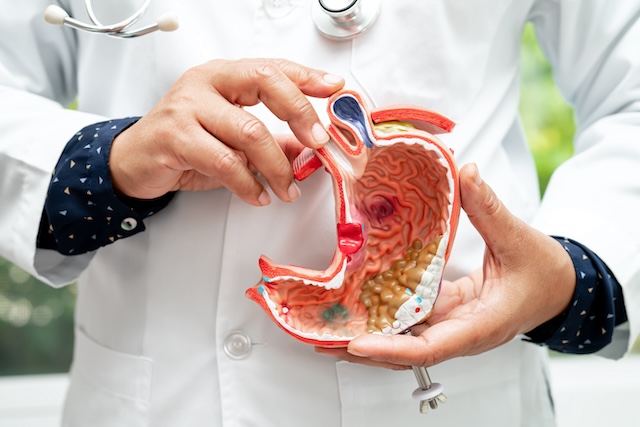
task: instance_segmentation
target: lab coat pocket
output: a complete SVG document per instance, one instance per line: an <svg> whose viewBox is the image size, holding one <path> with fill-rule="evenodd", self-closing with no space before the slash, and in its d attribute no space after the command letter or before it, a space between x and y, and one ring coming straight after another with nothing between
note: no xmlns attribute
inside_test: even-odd
<svg viewBox="0 0 640 427"><path fill-rule="evenodd" d="M419 386L412 370L395 371L342 362L337 363L337 369L342 415L342 427L366 427L391 425L414 426L428 425L433 427L487 425L508 427L521 425L522 414L521 363L517 357L519 349L504 348L485 355L454 359L428 369L432 381L441 383L448 401L425 415L419 412L419 401L412 398L412 393ZM531 414L536 421L539 414ZM548 426L541 423L532 425Z"/></svg>
<svg viewBox="0 0 640 427"><path fill-rule="evenodd" d="M111 426L144 427L148 426L148 418L151 384L152 361L148 358L115 351L99 344L87 335L81 328L76 328L74 359L71 371L72 380L68 393L63 425L69 427L101 427Z"/></svg>

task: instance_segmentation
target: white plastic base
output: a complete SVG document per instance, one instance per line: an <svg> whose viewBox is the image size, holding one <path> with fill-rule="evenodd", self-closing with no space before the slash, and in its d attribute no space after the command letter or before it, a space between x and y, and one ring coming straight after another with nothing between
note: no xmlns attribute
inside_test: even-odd
<svg viewBox="0 0 640 427"><path fill-rule="evenodd" d="M443 386L439 383L432 383L429 389L424 390L418 387L412 394L413 399L422 401L435 399L435 398L444 391Z"/></svg>

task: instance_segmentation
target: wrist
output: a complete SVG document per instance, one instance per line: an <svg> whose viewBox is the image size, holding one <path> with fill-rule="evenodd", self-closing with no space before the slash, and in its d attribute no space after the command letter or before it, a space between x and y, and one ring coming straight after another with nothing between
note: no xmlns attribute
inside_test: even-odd
<svg viewBox="0 0 640 427"><path fill-rule="evenodd" d="M132 124L131 128L125 129L114 138L107 154L108 167L112 186L114 191L119 197L144 201L151 201L165 197L177 188L174 181L177 181L180 175L168 166L169 162L163 155L163 151L157 147L145 147L143 141L150 141L155 139L145 138L143 127Z"/></svg>
<svg viewBox="0 0 640 427"><path fill-rule="evenodd" d="M128 146L126 129L120 132L113 140L111 145L107 153L107 163L113 190L118 197L127 197L141 199L145 199L144 195L137 193L129 183L134 181L129 176L130 172L137 168L136 164L131 164L132 156L127 152L126 147Z"/></svg>
<svg viewBox="0 0 640 427"><path fill-rule="evenodd" d="M557 289L553 301L557 302L554 306L554 310L548 320L566 312L570 306L572 300L575 293L576 288L578 271L577 271L569 253L563 248L562 244L549 236L555 243L555 248L554 255L557 265L555 270L557 275L556 285Z"/></svg>
<svg viewBox="0 0 640 427"><path fill-rule="evenodd" d="M524 322L519 332L523 334L528 334L532 331L542 327L544 329L555 326L557 320L565 316L571 306L572 300L576 287L576 270L570 256L563 247L561 243L551 237L544 235L548 243L540 247L544 254L544 261L539 264L543 270L539 271L531 285L540 288L537 294L538 302L529 306L534 310L527 316L529 320Z"/></svg>

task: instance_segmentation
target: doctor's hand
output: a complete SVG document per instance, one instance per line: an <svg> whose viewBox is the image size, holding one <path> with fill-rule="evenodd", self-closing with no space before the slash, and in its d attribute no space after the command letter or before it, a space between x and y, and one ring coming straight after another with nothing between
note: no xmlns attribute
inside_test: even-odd
<svg viewBox="0 0 640 427"><path fill-rule="evenodd" d="M115 190L127 196L142 199L152 199L176 190L199 191L209 190L224 186L248 203L260 206L270 203L270 195L256 178L253 172L259 172L266 180L276 196L285 201L295 200L300 192L294 181L291 160L305 147L318 148L328 141L329 137L306 96L327 97L343 87L345 81L341 78L288 61L277 59L244 59L235 61L215 60L189 70L177 80L162 99L143 118L115 138L110 152L109 165ZM254 105L262 102L279 119L287 122L295 137L277 138L269 132L263 123L241 107Z"/></svg>
<svg viewBox="0 0 640 427"><path fill-rule="evenodd" d="M391 336L365 335L357 337L349 343L347 350L316 349L320 352L354 362L396 368L411 366L431 366L455 357L474 355L490 350L508 342L519 334L526 333L564 311L571 302L576 283L575 271L570 257L557 241L530 227L510 213L487 184L482 182L475 165L465 165L460 172L461 204L472 223L486 242L484 265L470 275L453 282L444 281L432 313L425 324L412 328L412 334Z"/></svg>

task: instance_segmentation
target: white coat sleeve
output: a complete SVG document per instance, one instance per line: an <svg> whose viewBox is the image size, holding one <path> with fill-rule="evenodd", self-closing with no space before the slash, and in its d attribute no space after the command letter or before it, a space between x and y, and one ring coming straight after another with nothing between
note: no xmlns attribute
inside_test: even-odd
<svg viewBox="0 0 640 427"><path fill-rule="evenodd" d="M615 332L608 356L620 358L632 345L640 330L640 222L637 218L640 211L640 42L640 2L617 0L541 0L533 7L531 17L541 46L553 68L555 80L562 94L575 109L576 127L574 156L559 167L552 177L533 225L548 234L570 237L591 249L606 263L622 286L629 323Z"/></svg>
<svg viewBox="0 0 640 427"><path fill-rule="evenodd" d="M35 0L15 3L8 0L0 0L0 10L11 12L0 14L0 234L0 255L26 270L41 280L54 286L61 286L75 280L91 259L91 254L67 257L50 250L36 250L36 239L47 190L53 169L68 140L83 127L106 119L99 116L69 110L63 107L70 104L76 95L76 38L71 30L53 26L44 22L43 13L50 0Z"/></svg>

